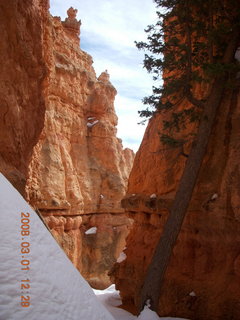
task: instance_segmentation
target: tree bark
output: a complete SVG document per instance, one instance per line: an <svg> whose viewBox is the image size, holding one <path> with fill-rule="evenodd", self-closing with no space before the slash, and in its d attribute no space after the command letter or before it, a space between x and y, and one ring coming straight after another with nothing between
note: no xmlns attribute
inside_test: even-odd
<svg viewBox="0 0 240 320"><path fill-rule="evenodd" d="M188 208L197 179L198 175L206 150L210 136L215 120L218 109L221 103L226 77L216 78L212 86L211 92L206 102L199 127L196 139L192 146L192 148L184 169L169 216L158 244L147 272L140 296L138 307L139 314L147 302L147 300L150 300L150 308L155 311L157 311L161 289L167 267L175 244ZM239 35L238 29L232 33L232 37L226 49L225 54L223 59L223 63L228 63L232 61L237 47L237 42Z"/></svg>

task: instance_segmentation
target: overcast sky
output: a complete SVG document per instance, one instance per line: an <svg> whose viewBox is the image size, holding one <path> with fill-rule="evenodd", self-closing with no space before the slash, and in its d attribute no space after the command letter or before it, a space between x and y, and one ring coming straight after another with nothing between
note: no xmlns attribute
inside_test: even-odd
<svg viewBox="0 0 240 320"><path fill-rule="evenodd" d="M78 10L77 18L82 20L81 31L81 49L89 53L93 58L95 71L98 77L102 71L107 69L110 75L110 80L117 90L118 94L115 101L115 108L119 119L118 130L118 137L122 139L124 147L129 147L135 151L137 151L143 135L146 126L136 124L140 121L137 111L144 108L141 101L143 97L151 94L151 90L153 83L152 78L143 67L144 52L139 52L133 41L141 41L146 39L145 28L156 20L155 6L152 0L50 0L50 11L53 16L61 16L63 21L66 17L66 12L68 8L72 6Z"/></svg>

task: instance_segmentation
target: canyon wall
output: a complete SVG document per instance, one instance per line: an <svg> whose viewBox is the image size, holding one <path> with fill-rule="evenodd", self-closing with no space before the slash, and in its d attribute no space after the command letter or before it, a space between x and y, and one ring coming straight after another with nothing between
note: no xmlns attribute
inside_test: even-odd
<svg viewBox="0 0 240 320"><path fill-rule="evenodd" d="M80 41L79 35L81 22L76 20L76 11L69 8L67 19L63 22L57 17L49 18L44 40L45 52L45 59L48 68L48 72L45 82L45 93L46 109L43 129L38 142L34 148L32 157L29 167L29 175L27 183L27 197L32 206L40 211L51 231L75 265L92 285L99 288L105 287L110 284L107 273L111 265L115 262L123 247L130 220L122 215L123 211L120 205L120 200L124 196L130 170L133 160L133 152L129 149L123 150L121 140L116 137L117 118L114 108L114 99L117 92L109 80L109 75L106 70L97 78L92 65L92 56L79 49ZM93 227L94 232L86 232Z"/></svg>
<svg viewBox="0 0 240 320"><path fill-rule="evenodd" d="M43 126L45 108L45 104L43 92L43 83L46 72L46 64L44 60L43 37L45 27L45 23L48 15L48 1L32 0L25 1L17 0L10 0L8 1L1 1L0 8L0 22L1 34L0 57L1 61L0 84L0 103L1 107L0 116L0 170L23 195L24 193L28 168L33 148L37 141Z"/></svg>
<svg viewBox="0 0 240 320"><path fill-rule="evenodd" d="M239 203L240 193L240 133L239 129L240 117L240 106L239 79L236 79L236 87L226 90L209 143L207 151L184 222L166 273L158 310L161 316L174 316L200 320L221 319L240 319L240 236L239 232L240 224L240 208ZM168 117L170 113L166 112L162 115L156 114L150 121L141 145L134 162L133 169L130 175L128 193L122 203L129 215L135 220L127 240L126 248L124 252L127 257L122 263L115 264L112 274L117 288L120 292L123 299L123 306L134 311L144 279L146 271L166 221L186 160L186 155L189 151L189 145L183 151L180 147L172 148L162 144L159 134L163 129L163 120ZM186 107L187 103L183 102L180 108ZM192 128L186 128L191 132Z"/></svg>
<svg viewBox="0 0 240 320"><path fill-rule="evenodd" d="M92 57L80 49L80 30L81 22L76 19L77 10L69 8L67 17L64 22L58 17L52 17L48 12L48 2L35 0L24 4L20 1L9 1L6 5L0 4L4 38L1 57L4 70L2 74L1 89L3 104L1 115L0 148L1 152L0 165L1 171L21 192L42 217L54 236L75 265L92 285L99 288L109 285L110 281L107 273L112 264L116 261L125 244L125 240L131 220L124 215L120 203L125 193L129 174L134 156L132 150L128 149L123 150L121 140L116 137L117 117L114 108L114 99L117 92L109 80L109 75L106 70L97 78L92 65Z"/></svg>

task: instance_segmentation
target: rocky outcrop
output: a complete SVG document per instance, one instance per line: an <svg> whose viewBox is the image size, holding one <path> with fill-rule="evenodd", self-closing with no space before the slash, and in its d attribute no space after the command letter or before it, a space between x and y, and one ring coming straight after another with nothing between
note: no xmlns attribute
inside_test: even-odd
<svg viewBox="0 0 240 320"><path fill-rule="evenodd" d="M240 225L239 184L240 169L239 165L240 149L239 123L240 119L240 97L239 82L235 88L226 90L209 143L208 148L182 229L169 264L165 278L159 305L159 314L163 316L171 315L191 319L232 319L236 320L240 318L240 288L238 284L240 280L239 266L240 256L240 240L239 229ZM112 273L115 277L116 287L121 293L124 307L134 310L147 268L166 221L186 160L182 148L170 148L162 144L159 135L162 130L162 123L166 115L156 115L151 119L139 151L136 156L132 172L130 176L128 194L122 202L128 213L135 221L128 237L125 252L127 258L120 264L116 264ZM188 146L184 152L188 154Z"/></svg>
<svg viewBox="0 0 240 320"><path fill-rule="evenodd" d="M130 220L116 215L124 212L119 203L125 192L129 173L133 159L133 152L128 149L123 150L121 142L116 136L117 117L114 108L114 99L117 92L110 82L108 72L104 72L97 78L92 65L92 57L79 48L80 21L76 21L76 11L71 7L68 11L69 17L63 22L57 17L49 17L47 29L44 40L45 46L45 58L48 69L48 74L45 80L45 93L46 109L44 123L38 142L34 148L32 157L29 167L29 175L27 185L27 197L32 206L40 211L56 238L75 265L95 287L103 287L110 284L107 272L124 246L123 239L126 235ZM93 226L97 228L97 234L89 236L84 232ZM117 228L116 232L104 232L109 229ZM96 256L103 266L96 264ZM119 229L119 219L124 227ZM99 218L93 216L101 214Z"/></svg>
<svg viewBox="0 0 240 320"><path fill-rule="evenodd" d="M42 216L55 237L62 246L74 264L95 286L104 287L110 283L107 272L124 247L124 241L131 220L121 215L123 211L119 202L125 193L129 173L132 165L134 154L130 149L123 150L121 140L116 137L117 118L114 108L114 99L117 92L109 80L109 74L105 71L97 78L92 65L92 57L80 49L80 28L81 22L76 19L77 10L70 8L66 19L62 22L59 17L52 17L48 12L48 2L40 1L11 1L0 5L3 40L1 55L3 69L1 87L2 109L1 113L0 148L1 152L0 167L5 176L24 194L29 202ZM96 236L84 232L95 226L97 230ZM95 256L103 264L98 268L95 261Z"/></svg>
<svg viewBox="0 0 240 320"><path fill-rule="evenodd" d="M0 170L23 195L24 193L28 168L33 148L37 141L43 126L45 107L45 103L43 91L43 83L46 72L46 64L44 59L43 36L45 29L45 25L48 14L48 0L25 1L17 0L11 0L7 1L2 1L0 5L0 20L1 36L0 57L1 61L0 84L0 103L1 107L0 116Z"/></svg>
<svg viewBox="0 0 240 320"><path fill-rule="evenodd" d="M79 39L75 33L69 34L69 29L65 33L65 28L59 18L50 18L48 29L45 40L46 48L46 60L48 64L48 74L45 84L45 90L46 108L44 126L37 144L34 149L34 153L29 168L29 176L27 189L30 202L35 207L43 211L51 210L55 212L63 209L65 214L72 215L101 212L122 212L119 201L124 194L127 180L133 157L133 153L128 149L123 152L121 142L116 136L117 117L115 113L113 102L117 92L108 79L108 74L104 71L97 80L92 64L92 57L79 49Z"/></svg>

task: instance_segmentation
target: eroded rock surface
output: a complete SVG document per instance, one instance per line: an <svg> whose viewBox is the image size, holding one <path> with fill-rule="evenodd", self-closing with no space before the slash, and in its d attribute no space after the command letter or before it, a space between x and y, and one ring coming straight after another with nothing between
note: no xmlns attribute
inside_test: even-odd
<svg viewBox="0 0 240 320"><path fill-rule="evenodd" d="M0 116L0 170L17 189L24 195L28 166L34 146L38 140L41 131L43 127L45 107L45 103L43 89L43 83L46 72L46 63L44 59L43 36L45 31L46 21L48 14L48 0L34 1L8 0L10 1L2 1L0 5L0 24L1 34L0 57L1 61L0 84L0 103L1 107Z"/></svg>
<svg viewBox="0 0 240 320"><path fill-rule="evenodd" d="M58 17L53 17L48 13L49 1L10 1L0 4L2 42L1 49L2 68L0 90L1 94L0 141L0 168L3 173L26 197L30 204L41 213L53 234L78 269L97 286L106 286L110 283L106 271L117 258L124 245L124 239L131 221L124 216L120 201L124 195L134 155L131 149L123 149L121 140L116 137L117 118L114 108L114 99L117 92L111 83L109 74L105 71L97 78L92 65L92 57L80 49L80 21L76 19L77 10L72 8L68 9L68 17L63 21ZM94 224L98 228L97 238L90 238L84 232ZM103 266L98 268L93 260L97 255Z"/></svg>
<svg viewBox="0 0 240 320"><path fill-rule="evenodd" d="M44 126L38 142L34 148L32 159L29 168L29 176L27 188L29 202L41 212L56 238L76 266L95 287L104 287L110 284L107 272L124 245L123 240L127 233L130 220L124 216L114 215L124 213L119 202L125 193L128 178L134 155L130 149L123 150L121 140L116 137L117 118L114 108L114 99L117 92L109 80L109 74L105 71L97 78L93 68L91 56L79 48L79 33L80 23L77 23L75 10L70 9L69 17L64 23L57 17L49 17L48 28L45 39L48 74L45 84L45 90L46 108ZM93 221L98 230L96 237L86 235L84 231L92 226ZM119 218L124 226L120 233L118 225ZM70 21L74 22L74 27L69 25ZM116 232L110 231L114 228L118 228ZM98 219L94 216L101 213Z"/></svg>
<svg viewBox="0 0 240 320"><path fill-rule="evenodd" d="M239 128L240 114L239 83L236 88L226 91L217 118L207 151L184 223L170 262L166 275L159 306L159 314L163 316L169 315L191 319L232 319L236 320L240 318L240 275L239 271L240 251L240 204L240 169L239 165L240 153L240 132ZM125 251L127 258L120 264L116 264L112 273L115 277L117 288L121 293L125 307L134 310L144 278L145 274L167 218L186 159L181 148L169 148L161 143L159 134L162 130L162 116L156 115L150 122L135 160L129 183L128 195L122 201L123 205L134 220L134 224L128 237ZM187 147L183 152L188 153Z"/></svg>

